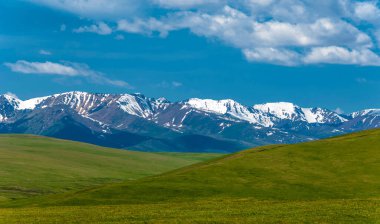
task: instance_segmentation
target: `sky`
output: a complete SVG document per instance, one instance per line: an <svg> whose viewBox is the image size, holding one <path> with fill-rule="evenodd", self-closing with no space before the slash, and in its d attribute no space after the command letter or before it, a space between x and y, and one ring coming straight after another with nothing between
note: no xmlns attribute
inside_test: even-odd
<svg viewBox="0 0 380 224"><path fill-rule="evenodd" d="M172 101L184 100L190 98L234 99L246 105L281 101L292 102L304 107L319 106L346 113L367 108L380 108L380 5L379 1L329 0L316 1L312 0L171 0L1 0L0 5L0 93L12 93L23 99L76 90L98 93L142 93L150 97L164 97Z"/></svg>

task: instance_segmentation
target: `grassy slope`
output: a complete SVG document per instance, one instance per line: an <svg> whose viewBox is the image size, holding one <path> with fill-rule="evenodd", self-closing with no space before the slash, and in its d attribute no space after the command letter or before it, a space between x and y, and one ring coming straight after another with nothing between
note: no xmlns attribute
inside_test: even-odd
<svg viewBox="0 0 380 224"><path fill-rule="evenodd" d="M267 146L245 151L208 162L197 164L164 174L126 183L109 185L84 191L79 193L56 196L46 203L71 205L72 204L111 204L144 203L168 201L179 201L214 198L245 198L250 197L262 200L307 200L330 199L361 199L380 198L380 130L374 130L318 141L293 145L273 146Z"/></svg>
<svg viewBox="0 0 380 224"><path fill-rule="evenodd" d="M141 178L147 176L164 172L188 165L218 156L214 154L198 154L148 153L104 148L88 144L42 137L23 135L0 135L0 201L15 198L25 197L50 193L54 193L107 183Z"/></svg>
<svg viewBox="0 0 380 224"><path fill-rule="evenodd" d="M80 223L146 223L190 222L261 223L380 223L380 130L373 130L324 140L296 145L268 146L245 151L208 162L197 164L157 176L145 178L120 184L113 184L78 192L40 198L13 204L13 206L35 205L40 206L54 205L59 207L27 207L15 209L2 209L0 212L3 216L4 223L52 223L61 221Z"/></svg>

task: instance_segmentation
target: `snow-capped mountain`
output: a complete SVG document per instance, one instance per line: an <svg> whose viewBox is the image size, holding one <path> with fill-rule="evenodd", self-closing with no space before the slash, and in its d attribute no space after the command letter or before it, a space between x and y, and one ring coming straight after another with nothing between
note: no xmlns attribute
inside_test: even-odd
<svg viewBox="0 0 380 224"><path fill-rule="evenodd" d="M270 114L277 120L284 120L299 121L306 122L310 124L316 123L323 124L337 124L346 121L346 119L340 115L332 111L326 109L320 108L302 108L292 103L282 102L277 103L268 103L264 104L254 105L253 108L264 113Z"/></svg>
<svg viewBox="0 0 380 224"><path fill-rule="evenodd" d="M360 129L379 128L380 126L380 109L367 109L361 111L355 112L351 114L350 115L350 120L343 125L347 129L355 130Z"/></svg>
<svg viewBox="0 0 380 224"><path fill-rule="evenodd" d="M356 112L349 115L342 115L324 108L303 108L294 104L285 102L259 104L251 106L245 106L231 99L223 100L202 99L194 98L188 100L176 102L170 102L164 98L155 99L146 97L141 94L97 94L82 92L68 92L23 101L10 94L0 95L0 133L25 133L45 135L93 143L113 147L165 151L235 151L247 147L265 144L284 143L291 143L321 138L357 130L380 127L380 110L373 109Z"/></svg>
<svg viewBox="0 0 380 224"><path fill-rule="evenodd" d="M192 108L206 112L214 113L222 115L229 115L234 118L240 120L246 121L254 124L261 125L267 127L272 126L273 124L270 118L265 113L261 113L254 108L244 106L237 102L233 100L227 99L229 100L221 100L219 101L207 99L200 99L194 98L184 102L184 104Z"/></svg>
<svg viewBox="0 0 380 224"><path fill-rule="evenodd" d="M364 110L352 113L351 116L353 118L361 117L366 116L380 116L380 109L367 109L365 110Z"/></svg>
<svg viewBox="0 0 380 224"><path fill-rule="evenodd" d="M251 123L267 127L271 127L280 121L287 120L292 121L305 122L311 124L315 123L326 124L338 124L348 120L336 113L322 108L302 108L294 104L286 102L259 104L249 107L244 106L237 102L232 100L222 100L218 101L207 99L206 100L200 99L191 99L185 102L185 104L193 108L207 112L225 115L230 115L238 119L250 122Z"/></svg>

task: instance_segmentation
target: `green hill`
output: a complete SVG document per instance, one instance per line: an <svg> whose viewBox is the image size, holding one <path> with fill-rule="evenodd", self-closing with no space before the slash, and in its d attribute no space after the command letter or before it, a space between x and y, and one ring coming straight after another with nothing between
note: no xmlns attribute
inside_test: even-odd
<svg viewBox="0 0 380 224"><path fill-rule="evenodd" d="M0 201L5 200L46 194L62 192L70 190L77 190L86 187L108 183L132 180L164 172L188 165L218 156L217 154L191 154L169 153L149 153L121 150L110 149L82 143L27 135L0 135Z"/></svg>
<svg viewBox="0 0 380 224"><path fill-rule="evenodd" d="M306 200L329 199L359 199L380 198L380 130L374 130L318 141L292 145L279 145L267 146L241 152L208 162L197 164L164 174L135 181L119 184L109 185L81 192L80 194L64 195L64 199L52 202L60 204L112 204L141 203L171 201L178 201L214 198L252 198L264 200Z"/></svg>
<svg viewBox="0 0 380 224"><path fill-rule="evenodd" d="M55 220L80 223L195 223L215 222L223 223L378 223L380 219L380 130L367 131L318 141L292 145L279 145L260 147L182 168L167 173L118 184L111 184L82 191L20 201L6 205L21 208L0 210L6 223L50 223Z"/></svg>

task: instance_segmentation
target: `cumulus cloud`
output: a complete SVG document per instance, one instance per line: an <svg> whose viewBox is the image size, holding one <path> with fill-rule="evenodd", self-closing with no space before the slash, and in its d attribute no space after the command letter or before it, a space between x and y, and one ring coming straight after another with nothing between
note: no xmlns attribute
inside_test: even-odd
<svg viewBox="0 0 380 224"><path fill-rule="evenodd" d="M90 81L101 84L107 84L122 87L130 87L129 83L119 80L113 80L105 77L103 73L97 71L91 70L89 66L81 63L67 62L56 63L48 61L44 62L29 62L24 60L20 60L14 63L5 63L4 65L11 69L11 71L19 73L28 74L50 75L70 77L83 77Z"/></svg>
<svg viewBox="0 0 380 224"><path fill-rule="evenodd" d="M126 32L152 36L157 35L164 38L172 32L177 30L188 29L195 35L219 40L230 46L240 49L248 61L270 63L292 66L303 64L330 63L345 64L353 64L367 66L378 66L380 61L378 55L380 45L376 44L380 42L380 11L377 1L335 0L316 1L306 0L192 0L184 1L168 0L47 0L30 0L37 3L64 10L98 21L102 18L108 22L96 22L92 25L78 28L75 32L91 32L106 35L116 32ZM160 9L160 14L149 14L150 9ZM375 28L369 29L362 25L363 22L369 23ZM108 24L117 24L113 30Z"/></svg>
<svg viewBox="0 0 380 224"><path fill-rule="evenodd" d="M100 35L107 35L112 33L112 28L107 25L107 24L103 22L99 22L96 24L92 24L94 25L80 27L76 29L73 30L74 32L79 33L86 33L84 32L96 33Z"/></svg>
<svg viewBox="0 0 380 224"><path fill-rule="evenodd" d="M376 2L372 1L368 1L370 2L359 2L355 4L355 6L354 11L356 16L361 19L367 21L377 22L378 24L380 17L380 9L377 7Z"/></svg>
<svg viewBox="0 0 380 224"><path fill-rule="evenodd" d="M161 37L163 37L167 36L168 32L172 30L174 30L174 28L171 24L160 21L154 18L150 18L145 20L139 19L135 19L132 21L123 20L119 20L117 24L117 30L120 31L131 33L143 34L148 35L152 35L153 32L157 32L159 33Z"/></svg>
<svg viewBox="0 0 380 224"><path fill-rule="evenodd" d="M304 58L304 62L308 64L312 63L314 64L318 63L339 64L352 64L363 65L380 66L380 57L376 54L368 49L354 50L350 50L345 48L334 46L330 46L328 47L321 47L313 48L309 54Z"/></svg>
<svg viewBox="0 0 380 224"><path fill-rule="evenodd" d="M296 52L284 49L268 48L256 48L254 49L245 49L243 52L245 56L249 61L258 62L263 62L281 65L293 66L299 64L301 55L300 55Z"/></svg>

